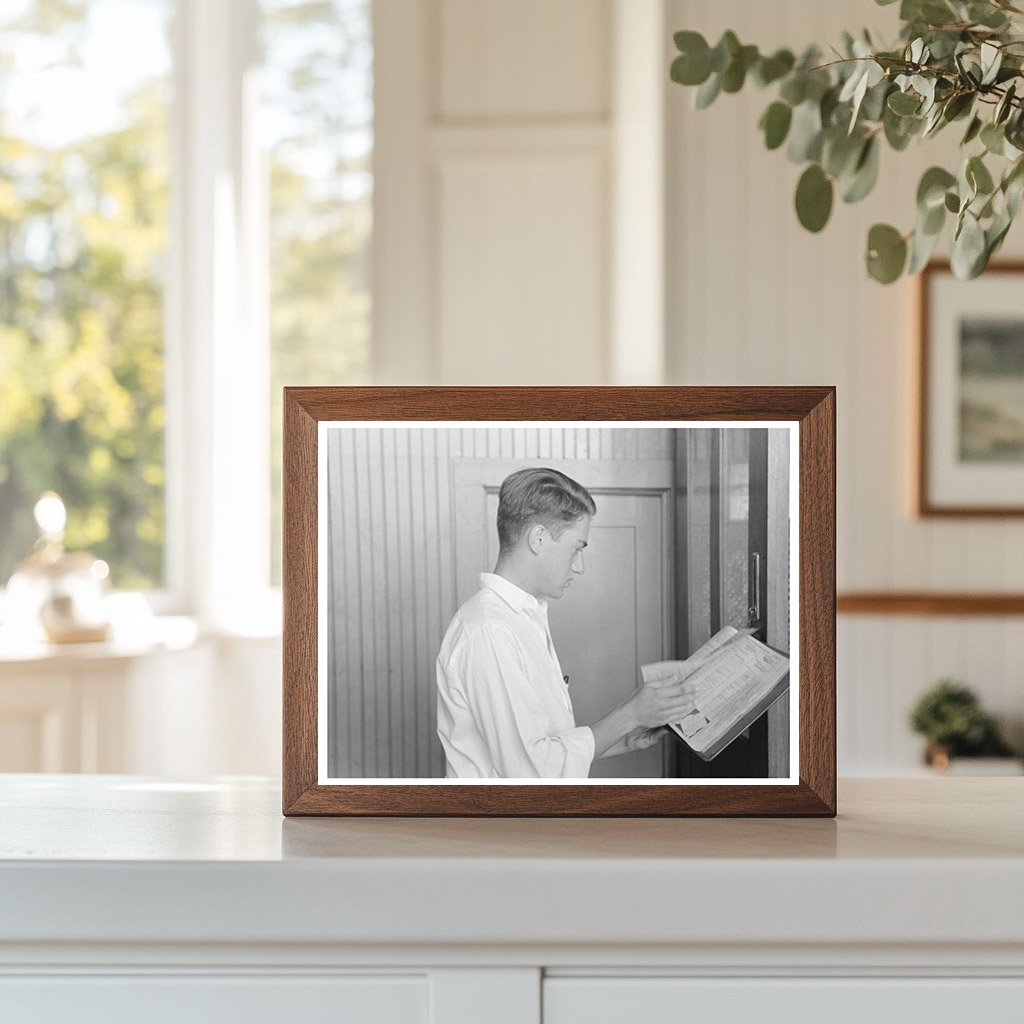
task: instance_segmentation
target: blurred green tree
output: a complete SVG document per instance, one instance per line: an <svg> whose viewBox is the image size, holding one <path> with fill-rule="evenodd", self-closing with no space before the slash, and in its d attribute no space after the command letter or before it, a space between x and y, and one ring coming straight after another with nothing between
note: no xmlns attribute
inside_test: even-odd
<svg viewBox="0 0 1024 1024"><path fill-rule="evenodd" d="M50 69L81 66L81 43L87 31L89 4L35 0L0 24L0 525L0 582L4 581L36 538L30 510L43 490L56 489L68 507L67 547L89 550L108 561L116 587L158 587L164 579L164 449L163 298L159 267L167 243L168 85L161 75L143 81L126 97L117 127L50 144L37 133L18 132L10 96L25 88L28 75L18 55L46 52Z"/></svg>
<svg viewBox="0 0 1024 1024"><path fill-rule="evenodd" d="M165 536L163 266L167 254L170 76L166 70L140 80L122 97L114 125L58 143L19 129L15 97L26 90L25 54L44 54L47 69L82 68L96 10L116 0L23 0L17 12L0 18L0 586L36 537L30 509L43 490L56 489L69 507L68 547L87 549L108 561L115 587L152 589L164 583ZM262 0L264 140L269 160L269 256L271 567L276 581L280 557L281 388L287 384L360 383L366 379L369 349L372 114L372 47L369 0ZM168 55L173 2L152 0L161 13Z"/></svg>

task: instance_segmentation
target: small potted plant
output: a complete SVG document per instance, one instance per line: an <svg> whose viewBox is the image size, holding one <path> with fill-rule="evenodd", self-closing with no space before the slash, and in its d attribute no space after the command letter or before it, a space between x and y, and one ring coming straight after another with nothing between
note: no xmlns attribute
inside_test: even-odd
<svg viewBox="0 0 1024 1024"><path fill-rule="evenodd" d="M1013 758L1014 763L1004 762L1002 774L1019 774L1019 765L1014 756L1014 752L1004 738L996 721L981 709L977 696L969 687L945 678L923 695L911 713L910 724L915 732L926 737L925 760L932 768L941 771L949 770L955 759L970 758Z"/></svg>

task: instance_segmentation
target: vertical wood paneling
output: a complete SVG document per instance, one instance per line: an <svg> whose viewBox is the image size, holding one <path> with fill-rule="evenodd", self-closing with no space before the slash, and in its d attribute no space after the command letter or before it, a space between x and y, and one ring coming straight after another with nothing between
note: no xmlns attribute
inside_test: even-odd
<svg viewBox="0 0 1024 1024"><path fill-rule="evenodd" d="M389 709L390 610L388 579L388 555L386 530L382 528L385 521L383 438L383 430L368 431L369 509L372 526L369 552L375 584L373 591L373 671L370 682L373 695L374 729L370 735L374 755L375 773L384 774L390 772Z"/></svg>
<svg viewBox="0 0 1024 1024"><path fill-rule="evenodd" d="M1009 709L1009 713L1005 719L1009 741L1019 749L1024 749L1024 707L1021 702L1022 684L1020 666L1024 665L1024 628L1002 630L1002 665L1013 666L1013 670L1002 674L1002 689L1001 700L997 707Z"/></svg>
<svg viewBox="0 0 1024 1024"><path fill-rule="evenodd" d="M396 498L394 512L397 536L396 548L400 589L399 615L400 619L400 669L396 681L395 689L399 696L398 733L402 739L401 748L401 763L398 772L401 776L413 776L417 774L418 752L418 731L414 727L417 704L417 685L421 679L415 656L414 612L415 608L415 576L413 570L412 516L410 458L410 431L395 430L396 459L395 466Z"/></svg>
<svg viewBox="0 0 1024 1024"><path fill-rule="evenodd" d="M856 651L859 638L858 629L862 624L861 620L854 618L844 618L837 623L837 686L836 690L837 740L837 768L840 775L856 774L861 764L858 757L857 724L854 710L858 697L851 669L856 663Z"/></svg>
<svg viewBox="0 0 1024 1024"><path fill-rule="evenodd" d="M415 431L410 433L410 488L412 503L411 519L413 544L408 570L414 580L414 604L410 614L414 624L414 657L415 669L412 682L415 692L415 722L429 721L429 706L432 702L433 662L430 651L432 641L426 620L426 614L430 595L429 582L423 561L423 554L426 548L426 517L423 513L425 488L424 477L427 467L424 455L424 431ZM415 728L413 741L416 751L415 769L417 777L431 774L432 749L433 745L431 735ZM465 446L467 431L463 430L463 442Z"/></svg>

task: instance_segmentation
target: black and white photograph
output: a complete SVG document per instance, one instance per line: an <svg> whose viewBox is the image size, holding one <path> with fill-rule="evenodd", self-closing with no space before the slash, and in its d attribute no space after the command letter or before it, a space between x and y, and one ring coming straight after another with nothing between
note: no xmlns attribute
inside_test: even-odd
<svg viewBox="0 0 1024 1024"><path fill-rule="evenodd" d="M795 784L796 780L796 577L796 425L784 423L549 423L319 423L319 784L360 782L651 782Z"/></svg>

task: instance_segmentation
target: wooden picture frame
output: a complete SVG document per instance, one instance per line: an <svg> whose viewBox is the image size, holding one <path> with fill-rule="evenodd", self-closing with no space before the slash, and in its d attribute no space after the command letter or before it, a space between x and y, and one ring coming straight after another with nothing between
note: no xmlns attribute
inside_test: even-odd
<svg viewBox="0 0 1024 1024"><path fill-rule="evenodd" d="M730 388L673 387L617 388L286 387L284 395L283 595L284 607L283 712L283 812L287 815L416 816L832 816L836 815L835 576L835 389L830 387ZM412 504L405 498L394 507L395 527L352 532L351 546L334 540L329 518L346 519L327 499L327 452L342 465L353 431L387 427L381 451L404 431L452 430L455 437L473 434L467 424L485 433L512 434L509 423L552 433L572 427L608 445L652 427L651 436L674 432L691 447L705 438L786 434L786 523L786 574L774 584L785 604L792 662L789 773L763 778L683 777L608 783L592 778L570 781L410 779L379 775L333 779L326 769L328 696L319 699L329 659L334 658L332 699L337 707L341 687L355 685L328 641L342 617L353 622L363 600L343 596L343 588L357 585L347 572L321 568L329 554L339 560L350 547L366 552L378 545L397 551L417 541L433 552L439 539L400 527L415 505L437 505L437 492L419 490ZM331 494L380 487L374 474L362 470ZM670 486L667 509L682 508L682 485ZM730 500L742 515L755 496ZM389 631L378 623L375 643L388 643ZM383 582L375 601L388 608ZM354 657L350 673L358 675L364 662ZM391 575L393 589L403 586L400 572ZM395 635L415 627L395 621ZM343 737L335 737L330 750L344 748ZM770 713L749 728L752 737ZM392 705L389 712L402 715L404 706ZM790 590L796 607L790 623ZM403 673L391 663L391 678ZM369 495L381 507L380 492Z"/></svg>
<svg viewBox="0 0 1024 1024"><path fill-rule="evenodd" d="M918 281L917 404L913 506L918 517L989 518L1024 516L1024 402L1017 395L1024 395L1024 370L1012 371L1024 356L1024 317L1019 296L1024 283L1024 262L992 262L980 278L962 282L953 275L948 262L936 261L925 268Z"/></svg>

